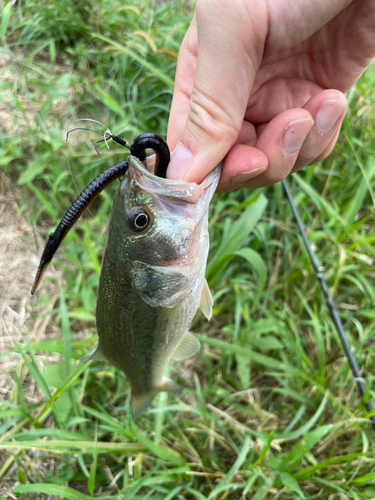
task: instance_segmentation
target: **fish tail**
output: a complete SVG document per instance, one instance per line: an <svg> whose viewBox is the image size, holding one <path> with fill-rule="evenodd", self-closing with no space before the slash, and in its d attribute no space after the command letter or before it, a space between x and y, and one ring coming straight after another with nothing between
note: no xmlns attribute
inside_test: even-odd
<svg viewBox="0 0 375 500"><path fill-rule="evenodd" d="M156 390L146 393L140 395L136 395L132 393L131 398L131 411L133 420L137 419L145 409L150 406L154 398L157 393L165 391L171 393L177 394L182 391L182 387L177 384L172 380L166 377L164 377L160 385Z"/></svg>
<svg viewBox="0 0 375 500"><path fill-rule="evenodd" d="M143 412L152 402L157 392L158 391L152 391L154 392L147 393L140 395L134 395L132 392L131 399L131 411L133 420L136 420Z"/></svg>

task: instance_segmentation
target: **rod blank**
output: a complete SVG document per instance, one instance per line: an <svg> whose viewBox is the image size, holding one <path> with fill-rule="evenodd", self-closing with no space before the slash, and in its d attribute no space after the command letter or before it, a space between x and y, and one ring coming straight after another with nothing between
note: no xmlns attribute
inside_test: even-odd
<svg viewBox="0 0 375 500"><path fill-rule="evenodd" d="M350 345L333 299L330 293L323 275L324 268L320 266L314 253L309 241L301 218L298 210L294 202L290 189L286 180L283 180L282 183L298 226L311 262L319 282L329 310L339 336L343 348L362 398L366 396L366 386L363 378L351 349ZM373 409L370 399L368 398L365 404L367 411L372 413ZM375 431L375 414L369 418Z"/></svg>

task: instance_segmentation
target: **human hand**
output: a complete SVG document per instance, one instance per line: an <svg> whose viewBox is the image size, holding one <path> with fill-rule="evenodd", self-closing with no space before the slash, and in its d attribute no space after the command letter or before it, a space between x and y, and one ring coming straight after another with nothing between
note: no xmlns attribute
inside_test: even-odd
<svg viewBox="0 0 375 500"><path fill-rule="evenodd" d="M295 2L280 0L198 0L195 15L182 43L178 59L174 94L169 121L167 141L172 151L177 146L167 171L168 178L199 182L224 158L221 178L218 191L224 192L240 187L260 187L280 181L290 173L324 159L331 151L336 141L348 105L344 94L351 88L375 56L375 3L371 0L302 0Z"/></svg>

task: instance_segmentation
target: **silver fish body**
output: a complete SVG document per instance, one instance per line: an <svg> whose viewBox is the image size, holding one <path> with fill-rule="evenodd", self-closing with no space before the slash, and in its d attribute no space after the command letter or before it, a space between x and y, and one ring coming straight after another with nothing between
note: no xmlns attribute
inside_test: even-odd
<svg viewBox="0 0 375 500"><path fill-rule="evenodd" d="M199 185L190 183L159 178L148 171L137 158L130 156L128 171L122 181L114 202L105 253L102 264L97 305L97 325L99 336L99 345L93 357L107 360L125 373L131 384L133 418L137 417L151 402L156 393L161 391L178 392L181 387L163 376L168 363L172 358L181 359L191 356L199 347L199 342L187 331L200 305L207 317L213 304L204 278L209 244L208 228L208 208L220 177L220 165Z"/></svg>

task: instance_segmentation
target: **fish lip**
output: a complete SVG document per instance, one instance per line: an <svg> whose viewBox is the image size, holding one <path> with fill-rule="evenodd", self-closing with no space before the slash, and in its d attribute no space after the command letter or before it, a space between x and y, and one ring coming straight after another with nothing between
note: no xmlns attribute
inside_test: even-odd
<svg viewBox="0 0 375 500"><path fill-rule="evenodd" d="M129 154L128 159L128 160L131 166L141 174L155 181L158 181L158 183L169 185L173 185L176 181L156 176L155 174L151 173L148 169L144 167L140 160L136 157ZM183 182L187 184L192 184L185 181L178 181L176 182Z"/></svg>
<svg viewBox="0 0 375 500"><path fill-rule="evenodd" d="M129 165L137 171L142 175L154 181L157 181L160 185L171 186L176 186L177 183L181 186L191 187L194 186L205 187L206 182L211 183L211 175L215 173L219 167L221 170L222 162L203 180L201 184L198 184L194 182L189 182L187 181L170 179L159 177L152 173L146 168L143 165L139 159L135 156L129 155L128 157Z"/></svg>
<svg viewBox="0 0 375 500"><path fill-rule="evenodd" d="M196 205L201 200L202 196L212 188L216 189L221 173L221 163L203 180L201 184L180 180L176 180L161 178L147 170L147 169L138 158L130 155L128 158L129 168L129 174L135 181L141 189L153 197L160 197L160 199L167 199L172 200L177 203L189 204Z"/></svg>

